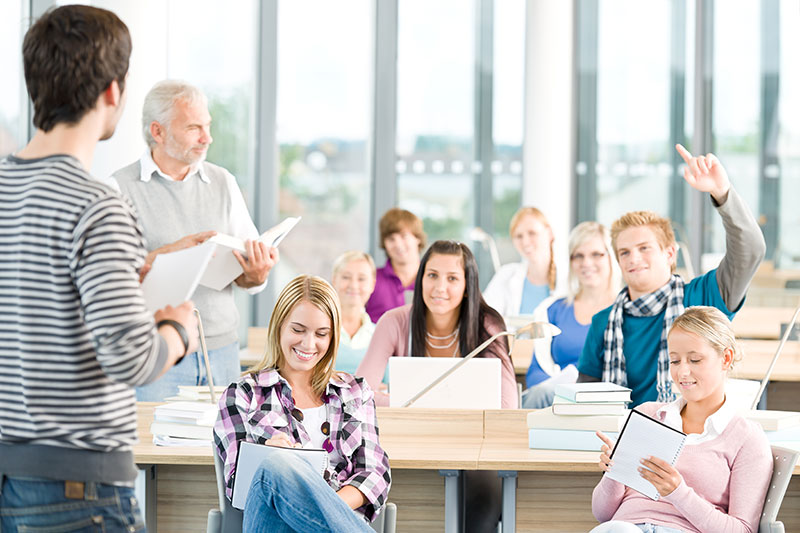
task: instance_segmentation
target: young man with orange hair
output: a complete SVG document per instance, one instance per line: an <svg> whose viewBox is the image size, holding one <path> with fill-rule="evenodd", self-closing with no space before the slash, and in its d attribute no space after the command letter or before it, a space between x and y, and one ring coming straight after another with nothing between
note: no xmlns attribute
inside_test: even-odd
<svg viewBox="0 0 800 533"><path fill-rule="evenodd" d="M632 388L632 404L637 405L646 401L669 401L675 398L669 375L669 358L666 345L666 333L674 320L687 307L702 305L717 307L731 319L741 306L750 282L765 254L764 238L752 214L731 185L725 169L713 154L694 157L681 145L676 146L687 165L683 177L695 189L710 194L713 205L721 215L726 234L726 254L717 268L687 283L674 273L677 246L669 220L647 211L629 212L612 224L612 243L626 286L619 294L613 305L594 316L578 365L579 381L609 381Z"/></svg>

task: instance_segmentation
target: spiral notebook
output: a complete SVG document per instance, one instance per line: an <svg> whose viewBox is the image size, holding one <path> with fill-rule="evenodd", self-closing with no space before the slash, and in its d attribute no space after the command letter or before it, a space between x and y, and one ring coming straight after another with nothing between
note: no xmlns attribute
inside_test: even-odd
<svg viewBox="0 0 800 533"><path fill-rule="evenodd" d="M654 456L662 459L674 465L682 451L686 438L686 434L646 415L632 408L611 454L613 464L605 475L645 495L654 500L658 500L660 496L655 486L641 476L637 469L641 466L640 460L647 457Z"/></svg>
<svg viewBox="0 0 800 533"><path fill-rule="evenodd" d="M328 454L324 449L298 448L285 448L240 441L236 464L232 497L232 506L240 511L244 509L251 482L262 461L267 458L271 457L276 460L294 454L308 462L311 467L323 477L329 465Z"/></svg>

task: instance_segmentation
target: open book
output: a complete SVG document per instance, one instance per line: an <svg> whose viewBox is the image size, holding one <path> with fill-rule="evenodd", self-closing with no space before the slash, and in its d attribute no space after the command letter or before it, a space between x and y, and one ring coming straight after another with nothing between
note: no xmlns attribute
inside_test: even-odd
<svg viewBox="0 0 800 533"><path fill-rule="evenodd" d="M217 290L222 290L237 278L243 271L241 266L232 252L236 250L245 255L245 240L225 234L218 234L199 246L213 249L213 255L200 280L201 285ZM301 217L288 217L280 223L263 233L257 240L269 247L276 247L299 221Z"/></svg>
<svg viewBox="0 0 800 533"><path fill-rule="evenodd" d="M147 309L152 313L168 305L177 306L191 298L207 266L212 259L213 249L208 247L197 246L173 252L156 255L151 269L146 276L142 283L142 289Z"/></svg>
<svg viewBox="0 0 800 533"><path fill-rule="evenodd" d="M232 506L237 509L243 510L245 505L250 486L253 478L262 461L268 458L277 461L284 461L287 456L294 454L308 462L314 470L319 472L322 477L328 466L328 454L324 449L290 448L276 447L244 441L240 441L236 464L232 497Z"/></svg>
<svg viewBox="0 0 800 533"><path fill-rule="evenodd" d="M686 437L684 433L646 415L636 410L632 409L610 456L613 460L613 464L604 475L621 483L649 497L654 500L658 500L660 496L655 486L641 476L637 469L641 466L640 460L652 456L657 457L669 463L674 465L682 451Z"/></svg>

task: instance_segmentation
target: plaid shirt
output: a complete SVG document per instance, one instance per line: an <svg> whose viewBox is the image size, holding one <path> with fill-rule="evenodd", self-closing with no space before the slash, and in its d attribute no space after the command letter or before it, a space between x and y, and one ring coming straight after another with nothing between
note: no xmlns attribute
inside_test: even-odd
<svg viewBox="0 0 800 533"><path fill-rule="evenodd" d="M367 503L356 510L369 521L373 520L384 506L391 482L388 456L378 443L378 431L373 393L364 379L339 372L332 377L323 396L331 429L330 436L333 449L329 454L330 472L328 483L335 491L346 485L358 488L366 497ZM295 407L289 384L275 369L247 375L228 387L219 402L220 414L214 428L214 438L217 452L223 461L227 497L231 497L239 440L263 444L278 432L286 434L293 443L310 444L310 438L304 427L290 413Z"/></svg>

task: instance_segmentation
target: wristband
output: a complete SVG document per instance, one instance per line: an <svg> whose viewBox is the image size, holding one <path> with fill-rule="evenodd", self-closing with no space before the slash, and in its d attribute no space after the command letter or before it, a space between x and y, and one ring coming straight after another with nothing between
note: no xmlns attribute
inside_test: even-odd
<svg viewBox="0 0 800 533"><path fill-rule="evenodd" d="M175 320L171 319L164 319L159 321L156 325L158 330L165 325L173 327L180 337L184 346L184 352L181 356L179 360L187 355L189 347L189 339L186 330L183 325L179 322Z"/></svg>

